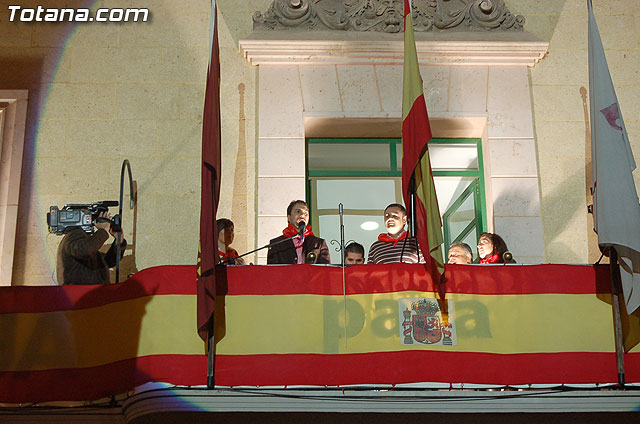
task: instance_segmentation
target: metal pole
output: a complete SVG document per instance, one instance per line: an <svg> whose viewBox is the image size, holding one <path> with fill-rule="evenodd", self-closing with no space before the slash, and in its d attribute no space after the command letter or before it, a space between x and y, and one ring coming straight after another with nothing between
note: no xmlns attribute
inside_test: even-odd
<svg viewBox="0 0 640 424"><path fill-rule="evenodd" d="M346 290L345 267L345 246L344 233L343 210L343 204L339 203L338 207L340 220L340 241L341 257L342 279L343 290L344 318L344 327L345 349L347 346L347 319Z"/></svg>
<svg viewBox="0 0 640 424"><path fill-rule="evenodd" d="M212 317L210 321L211 325L208 331L207 352L208 359L207 362L208 365L207 370L207 385L208 389L215 389L215 348L214 325L214 318Z"/></svg>
<svg viewBox="0 0 640 424"><path fill-rule="evenodd" d="M415 174L411 176L409 189L410 193L410 233L411 237L416 237L416 219L415 221L416 213L415 190Z"/></svg>
<svg viewBox="0 0 640 424"><path fill-rule="evenodd" d="M215 346L214 323L215 312L210 319L210 327L208 331L207 356L208 356L207 365L208 363L207 372L207 386L209 390L215 388ZM216 201L215 194L216 178L217 174L215 169L210 169L211 173L211 180L212 194L211 192L212 211L216 212ZM215 234L212 241L214 245L211 252L215 255L218 247L216 244L217 242ZM215 228L215 221L216 217L212 216L212 228ZM215 268L216 264L213 264L214 268L214 276L215 274ZM216 285L217 287L217 280Z"/></svg>
<svg viewBox="0 0 640 424"><path fill-rule="evenodd" d="M624 350L621 317L620 304L621 282L619 265L617 252L614 247L610 247L609 249L611 281L612 287L612 300L614 324L616 359L618 378L618 387L623 388L625 384Z"/></svg>

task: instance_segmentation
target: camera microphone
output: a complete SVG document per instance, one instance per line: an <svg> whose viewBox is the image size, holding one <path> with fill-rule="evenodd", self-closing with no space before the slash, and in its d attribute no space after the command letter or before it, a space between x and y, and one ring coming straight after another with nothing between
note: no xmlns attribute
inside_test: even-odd
<svg viewBox="0 0 640 424"><path fill-rule="evenodd" d="M99 202L102 206L107 207L114 207L119 206L119 202L117 201L101 201L103 202Z"/></svg>

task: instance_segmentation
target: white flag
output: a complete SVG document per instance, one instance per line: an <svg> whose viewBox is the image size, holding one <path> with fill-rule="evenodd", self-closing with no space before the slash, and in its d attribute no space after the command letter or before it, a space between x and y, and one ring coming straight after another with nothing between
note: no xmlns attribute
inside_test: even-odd
<svg viewBox="0 0 640 424"><path fill-rule="evenodd" d="M598 242L601 247L614 247L618 253L623 290L628 314L633 313L640 305L640 207L632 173L636 166L621 112L609 71L600 36L593 12L591 0L588 0L589 19L588 26L590 104L593 172L593 191L594 201L593 210L595 229L598 235Z"/></svg>

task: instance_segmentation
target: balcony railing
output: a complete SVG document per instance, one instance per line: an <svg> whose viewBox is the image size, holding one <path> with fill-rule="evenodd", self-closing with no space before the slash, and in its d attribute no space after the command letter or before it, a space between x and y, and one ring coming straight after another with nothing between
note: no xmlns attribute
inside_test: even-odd
<svg viewBox="0 0 640 424"><path fill-rule="evenodd" d="M422 265L359 265L346 268L344 294L341 268L309 265L228 267L219 272L216 318L216 386L293 386L344 387L352 385L391 388L420 382L422 387L479 387L485 385L528 387L553 384L605 384L617 381L608 266L550 265L455 265L447 268L445 299L438 299L437 291ZM0 326L3 339L0 349L0 402L11 403L96 399L125 392L146 382L164 382L185 387L206 384L206 352L196 332L196 272L193 266L164 266L143 270L122 284L101 286L21 287L0 288ZM625 354L626 382L640 382L640 348Z"/></svg>

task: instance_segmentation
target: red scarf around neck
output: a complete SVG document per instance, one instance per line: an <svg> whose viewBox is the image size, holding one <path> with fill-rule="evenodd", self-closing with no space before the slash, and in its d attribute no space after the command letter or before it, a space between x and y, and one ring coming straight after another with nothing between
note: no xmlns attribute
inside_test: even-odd
<svg viewBox="0 0 640 424"><path fill-rule="evenodd" d="M493 255L485 257L486 258L480 259L479 263L482 264L499 263L500 258L498 254L493 254Z"/></svg>
<svg viewBox="0 0 640 424"><path fill-rule="evenodd" d="M295 227L291 224L289 224L283 231L283 235L286 237L290 237L294 236L299 233L299 229ZM311 225L307 225L305 228L304 237L306 237L310 235L314 235L312 231L311 230Z"/></svg>
<svg viewBox="0 0 640 424"><path fill-rule="evenodd" d="M235 257L239 256L238 255L238 253L235 249L231 248L227 248L229 249L225 252L223 252L219 247L218 249L219 257L221 262L227 262L233 264L235 263ZM230 259L234 258L232 261Z"/></svg>
<svg viewBox="0 0 640 424"><path fill-rule="evenodd" d="M389 243L393 243L395 248L396 245L397 247L398 242L405 239L407 237L407 233L405 230L397 239L392 237L386 233L383 233L378 236L378 240L384 242Z"/></svg>

